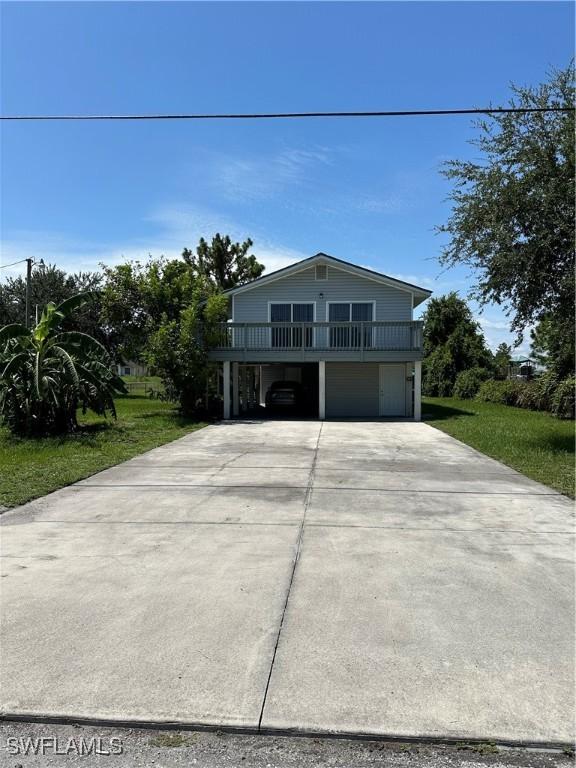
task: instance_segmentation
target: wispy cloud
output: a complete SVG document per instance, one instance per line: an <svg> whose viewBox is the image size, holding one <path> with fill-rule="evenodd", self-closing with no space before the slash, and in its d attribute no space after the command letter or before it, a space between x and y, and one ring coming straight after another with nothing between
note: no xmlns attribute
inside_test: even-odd
<svg viewBox="0 0 576 768"><path fill-rule="evenodd" d="M70 238L60 234L35 231L25 231L13 232L11 238L3 241L0 253L0 264L9 264L32 256L47 263L54 264L69 272L97 270L101 263L112 265L129 260L146 260L149 255L179 258L184 247L195 247L201 237L209 238L218 232L229 235L235 240L242 241L249 237L254 240L253 252L261 263L265 264L267 271L272 271L311 255L277 241L267 233L241 225L229 217L207 209L185 205L172 204L160 207L145 217L145 221L155 225L157 232L149 238L134 238L119 242L98 242ZM0 277L23 273L23 264L1 270Z"/></svg>
<svg viewBox="0 0 576 768"><path fill-rule="evenodd" d="M483 329L494 330L504 330L509 331L510 323L503 320L492 320L481 315L474 318L480 324Z"/></svg>
<svg viewBox="0 0 576 768"><path fill-rule="evenodd" d="M444 273L436 277L423 274L409 273L411 274L391 272L390 276L402 281L425 288L432 291L437 295L442 295L454 291L460 294L466 294L469 288L469 282L462 278L451 278Z"/></svg>
<svg viewBox="0 0 576 768"><path fill-rule="evenodd" d="M305 184L311 176L311 171L319 165L328 165L332 163L331 153L326 149L321 147L303 148L287 148L275 154L266 156L248 156L238 157L226 155L220 155L212 160L209 172L212 186L226 200L236 202L256 201L274 198L283 193L290 187Z"/></svg>

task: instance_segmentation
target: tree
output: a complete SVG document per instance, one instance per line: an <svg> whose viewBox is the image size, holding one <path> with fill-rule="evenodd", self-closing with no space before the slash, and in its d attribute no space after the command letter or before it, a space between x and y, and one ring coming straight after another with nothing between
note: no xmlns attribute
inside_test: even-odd
<svg viewBox="0 0 576 768"><path fill-rule="evenodd" d="M233 243L228 235L223 237L217 232L210 244L203 238L201 238L195 252L185 247L182 255L186 263L190 265L195 275L205 279L217 289L222 290L227 290L243 284L260 277L266 267L257 261L255 255L247 255L254 242L250 238L241 243L237 242Z"/></svg>
<svg viewBox="0 0 576 768"><path fill-rule="evenodd" d="M575 367L575 352L573 336L574 330L571 317L561 318L554 316L545 316L531 331L531 354L535 360L552 372L556 377L562 379L573 374Z"/></svg>
<svg viewBox="0 0 576 768"><path fill-rule="evenodd" d="M101 274L94 272L81 272L69 274L53 265L34 266L31 277L31 311L33 318L37 307L39 315L50 301L59 304L65 300L79 294L88 294L91 298L66 321L68 330L77 330L90 334L103 341L103 337L100 322L99 290L103 278ZM26 280L21 276L8 278L0 284L0 325L11 323L25 323L26 291Z"/></svg>
<svg viewBox="0 0 576 768"><path fill-rule="evenodd" d="M196 283L189 266L183 260L155 259L151 258L144 264L134 261L110 267L103 265L105 281L101 299L102 310L101 319L107 335L109 346L113 351L115 357L121 359L139 359L143 354L147 340L157 329L162 319L177 320L182 310L190 304Z"/></svg>
<svg viewBox="0 0 576 768"><path fill-rule="evenodd" d="M200 288L196 293L194 301L180 312L178 320L169 318L165 314L158 328L151 336L146 347L145 358L149 365L161 376L168 399L178 402L184 415L193 415L206 409L206 399L217 395L215 371L208 361L207 352L215 324L226 319L227 313L227 298L221 294L213 294L204 302L203 292Z"/></svg>
<svg viewBox="0 0 576 768"><path fill-rule="evenodd" d="M258 277L265 268L251 255L247 255L252 243L249 239L242 243L232 243L230 237L216 234L210 245L202 237L194 254L190 249L184 249L182 259L150 258L145 264L133 261L111 267L103 266L105 281L102 293L102 323L107 335L108 345L119 359L138 359L144 355L147 341L167 321L179 321L181 312L195 302L207 301L210 296Z"/></svg>
<svg viewBox="0 0 576 768"><path fill-rule="evenodd" d="M574 324L574 111L564 112L513 113L494 114L478 123L479 135L472 143L484 156L481 162L453 160L445 164L442 172L455 185L450 197L453 203L452 216L438 231L449 235L450 241L443 251L441 262L449 266L464 264L477 271L478 279L472 294L481 304L492 302L506 305L519 340L526 327L547 318L566 319L572 329ZM566 70L553 72L549 81L537 87L512 87L514 95L510 102L510 108L574 108L574 68L572 63Z"/></svg>
<svg viewBox="0 0 576 768"><path fill-rule="evenodd" d="M509 345L503 342L498 347L494 357L494 378L501 380L507 379L511 360L512 349Z"/></svg>
<svg viewBox="0 0 576 768"><path fill-rule="evenodd" d="M465 301L454 292L444 296L431 299L424 315L424 338L423 393L432 396L451 396L457 376L462 371L474 368L492 369L493 364L492 355L486 344L479 325L474 320L471 312Z"/></svg>
<svg viewBox="0 0 576 768"><path fill-rule="evenodd" d="M77 428L76 412L79 407L85 410L90 409L100 415L106 415L109 411L115 418L114 394L127 392L123 382L113 371L112 361L104 347L97 340L82 332L66 331L63 327L73 311L85 305L89 297L85 295L78 295L65 300L57 306L52 302L48 303L36 327L31 330L20 324L10 324L0 329L0 418L15 434L32 435L65 433Z"/></svg>

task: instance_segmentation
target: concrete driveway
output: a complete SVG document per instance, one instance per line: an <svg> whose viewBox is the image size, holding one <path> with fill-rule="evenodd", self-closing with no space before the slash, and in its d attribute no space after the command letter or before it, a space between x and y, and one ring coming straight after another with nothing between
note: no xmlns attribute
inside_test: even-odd
<svg viewBox="0 0 576 768"><path fill-rule="evenodd" d="M421 737L471 738L553 743L568 742L574 737L574 619L572 502L422 423L240 422L212 426L3 515L2 639L2 711L10 715L162 722L234 727Z"/></svg>

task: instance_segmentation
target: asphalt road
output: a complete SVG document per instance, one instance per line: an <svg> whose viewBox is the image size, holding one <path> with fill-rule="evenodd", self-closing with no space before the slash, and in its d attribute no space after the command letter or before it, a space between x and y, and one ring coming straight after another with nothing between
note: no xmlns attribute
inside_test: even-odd
<svg viewBox="0 0 576 768"><path fill-rule="evenodd" d="M334 768L473 768L478 765L494 768L567 768L573 764L573 758L567 753L501 749L488 744L448 746L335 739L241 735L221 732L169 731L97 728L74 726L34 725L22 723L1 723L0 764L5 768L151 768ZM78 755L83 743L103 752L122 749L122 754ZM22 754L26 746L30 750L33 744L41 754ZM54 755L55 748L61 751L70 750L68 755Z"/></svg>

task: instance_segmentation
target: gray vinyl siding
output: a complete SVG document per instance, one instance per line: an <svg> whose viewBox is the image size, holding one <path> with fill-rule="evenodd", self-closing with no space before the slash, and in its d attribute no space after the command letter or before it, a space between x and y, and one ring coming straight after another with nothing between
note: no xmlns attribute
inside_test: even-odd
<svg viewBox="0 0 576 768"><path fill-rule="evenodd" d="M379 365L375 363L326 362L326 418L377 418L379 413Z"/></svg>
<svg viewBox="0 0 576 768"><path fill-rule="evenodd" d="M233 321L238 322L269 322L269 302L295 302L299 303L316 302L315 321L324 321L328 319L326 306L327 302L376 302L374 321L412 321L412 296L410 292L381 284L370 279L360 277L333 267L327 267L328 280L315 280L315 267L293 274L233 296ZM323 292L323 298L318 297Z"/></svg>

